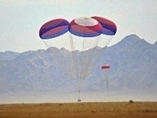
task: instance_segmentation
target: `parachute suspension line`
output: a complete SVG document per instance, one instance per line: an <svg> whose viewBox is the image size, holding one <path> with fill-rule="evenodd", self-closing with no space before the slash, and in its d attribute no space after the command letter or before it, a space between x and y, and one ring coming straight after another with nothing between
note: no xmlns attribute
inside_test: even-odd
<svg viewBox="0 0 157 118"><path fill-rule="evenodd" d="M86 57L84 56L85 50L85 38L83 38L82 52L79 54L81 54L80 57L81 58L80 61L81 66L80 69L80 82L81 84L81 80L85 79L82 77L83 71L85 73L86 70L84 70L84 63L82 63L86 60L84 58ZM80 90L82 88L80 85Z"/></svg>
<svg viewBox="0 0 157 118"><path fill-rule="evenodd" d="M107 89L108 99L108 103L110 100L110 94L109 90L110 92L109 82L109 78L106 79Z"/></svg>
<svg viewBox="0 0 157 118"><path fill-rule="evenodd" d="M83 38L82 52L79 54L81 54L79 59L81 60L79 60L81 65L79 66L82 66L78 69L80 70L79 83L78 98L78 102L81 102L81 94L83 83L84 81L85 83L85 78L88 77L89 74L92 68L93 67L91 67L93 64L90 62L92 62L93 58L92 59L92 55L94 55L96 48L97 45L100 39L100 36L98 39L94 39L95 41L94 40L93 46L96 46L94 47L93 47L92 52L88 55L86 55L86 54L88 50L84 49L87 47L85 47L85 43L89 43L85 41L89 39L87 39ZM88 62L84 62L87 64L82 63L85 61L86 61ZM90 63L91 65L90 67Z"/></svg>
<svg viewBox="0 0 157 118"><path fill-rule="evenodd" d="M72 57L72 67L74 67L74 69L72 69L74 71L74 78L76 74L76 79L78 79L78 66L77 66L77 59L76 59L76 56L77 56L74 51L74 42L73 42L73 37L72 37L72 34L69 33L70 43L71 44L71 57ZM75 78L74 79L75 79Z"/></svg>
<svg viewBox="0 0 157 118"><path fill-rule="evenodd" d="M107 93L108 103L110 99L109 90L109 75L107 74L109 74L107 70L103 70L106 72L104 72L104 76L105 82L107 86Z"/></svg>
<svg viewBox="0 0 157 118"><path fill-rule="evenodd" d="M60 65L61 60L59 60L59 58L51 58L53 59L60 69L64 70L63 66ZM47 48L51 48L49 44L48 46L48 43L45 43L48 41L43 41L43 42ZM53 52L53 50L49 50L51 51L51 55L53 55L52 57L55 55L53 54L55 54L56 57L57 55L58 54L54 53ZM62 53L61 50L60 52Z"/></svg>
<svg viewBox="0 0 157 118"><path fill-rule="evenodd" d="M81 86L80 86L81 85L81 82L79 77L79 67L78 67L78 62L77 62L77 52L76 53L74 52L75 49L74 49L74 41L73 41L73 37L72 34L69 33L70 43L71 44L71 50L72 50L71 55L72 56L72 67L74 67L74 69L72 69L74 71L74 78L76 74L76 80L78 80L79 79L79 83L78 83L78 102L81 102L80 93L81 92ZM75 78L74 79L75 79Z"/></svg>
<svg viewBox="0 0 157 118"><path fill-rule="evenodd" d="M49 47L44 40L43 42L48 49Z"/></svg>
<svg viewBox="0 0 157 118"><path fill-rule="evenodd" d="M108 103L110 100L110 96L109 89L110 91L109 82L109 74L108 70L104 70L105 72L104 71L104 75L103 79L104 77L106 82L107 87L107 91Z"/></svg>
<svg viewBox="0 0 157 118"><path fill-rule="evenodd" d="M110 101L110 93L109 80L109 73L108 73L106 74L105 75L106 79L104 80L106 80L107 90L108 102ZM108 41L106 46L105 47L106 49L107 47L111 41L113 37L111 37L109 41Z"/></svg>
<svg viewBox="0 0 157 118"><path fill-rule="evenodd" d="M106 47L107 47L113 38L112 36L109 41L107 43Z"/></svg>
<svg viewBox="0 0 157 118"><path fill-rule="evenodd" d="M84 55L83 57L84 49L85 44L84 46L84 44L85 40L83 37L82 48L79 54L79 58L77 59L79 59L77 64L79 64L78 67L78 75L79 73L78 77L79 81L78 90L78 102L81 102L81 95L82 87L82 83L83 79L81 75L82 75L83 67L82 69L83 63L83 59Z"/></svg>
<svg viewBox="0 0 157 118"><path fill-rule="evenodd" d="M112 36L109 41L108 40L106 47L105 45L105 50L113 38Z"/></svg>
<svg viewBox="0 0 157 118"><path fill-rule="evenodd" d="M98 56L95 55L95 52L98 44L100 40L100 36L98 37L95 39L94 38L95 42L94 40L94 46L92 50L92 51L88 57L90 57L88 60L87 65L85 65L85 70L83 70L88 72L84 73L82 78L84 79L89 76L90 73L94 65L93 62L93 60ZM96 57L91 56L94 55L96 56ZM90 65L91 65L91 66L90 67Z"/></svg>

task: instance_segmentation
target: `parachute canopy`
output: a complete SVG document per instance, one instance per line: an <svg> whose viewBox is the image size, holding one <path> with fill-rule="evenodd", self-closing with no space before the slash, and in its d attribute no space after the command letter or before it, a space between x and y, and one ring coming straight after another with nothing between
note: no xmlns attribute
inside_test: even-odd
<svg viewBox="0 0 157 118"><path fill-rule="evenodd" d="M102 66L102 69L110 69L110 65L106 64Z"/></svg>
<svg viewBox="0 0 157 118"><path fill-rule="evenodd" d="M101 24L102 28L102 33L108 35L115 35L117 30L117 28L114 22L111 21L105 18L96 16L91 17L94 19L95 19Z"/></svg>
<svg viewBox="0 0 157 118"><path fill-rule="evenodd" d="M100 23L96 20L92 18L88 18L84 17L86 18L77 18L71 21L70 26L69 24L69 29L70 33L71 33L77 36L86 37L92 37L100 35L102 32L102 27Z"/></svg>
<svg viewBox="0 0 157 118"><path fill-rule="evenodd" d="M94 37L102 34L107 35L115 35L117 30L115 23L105 18L97 16L92 16L94 17L82 17L73 19L70 23L66 20L61 18L52 20L42 25L39 31L39 35L41 39L48 39L57 37L69 31L71 34L82 37Z"/></svg>
<svg viewBox="0 0 157 118"><path fill-rule="evenodd" d="M54 19L56 20L52 20L48 22L41 26L43 27L40 28L39 35L41 39L47 39L56 37L61 35L67 32L68 31L69 23L67 20L63 19Z"/></svg>

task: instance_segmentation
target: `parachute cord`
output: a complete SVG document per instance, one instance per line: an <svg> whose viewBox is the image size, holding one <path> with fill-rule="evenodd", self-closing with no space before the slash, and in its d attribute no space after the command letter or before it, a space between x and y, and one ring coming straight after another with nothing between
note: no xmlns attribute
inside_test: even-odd
<svg viewBox="0 0 157 118"><path fill-rule="evenodd" d="M93 68L95 64L93 61L95 58L97 60L98 56L99 58L99 54L97 55L95 55L96 49L100 40L101 37L99 37L98 41L97 39L95 44L97 45L93 48L93 52L92 50L94 56L96 57L90 58L90 59L87 64L86 67L87 72L85 73L84 74L83 79L85 79L88 75L90 72L92 68L89 67L90 64L90 62ZM109 102L110 98L109 87L109 81L107 78L106 82L108 90L107 92L108 100ZM107 44L104 48L106 49L109 44L111 41L113 37L111 38L110 39L107 43ZM87 69L88 69L88 70L87 71Z"/></svg>
<svg viewBox="0 0 157 118"><path fill-rule="evenodd" d="M104 69L104 71L102 68L103 74L101 74L101 77L105 86L106 83L107 87L107 97L109 103L110 101L110 92L109 79L109 74L110 70L106 69L108 70Z"/></svg>
<svg viewBox="0 0 157 118"><path fill-rule="evenodd" d="M80 52L79 57L79 61L80 63L79 64L82 64L80 65L78 65L79 67L78 71L79 69L79 82L78 95L78 102L81 102L81 95L82 87L82 83L83 77L82 79L83 68L80 67L84 65L82 65L83 64L83 56L82 56L84 52L85 44L84 45L85 41L83 38L83 41L82 52Z"/></svg>
<svg viewBox="0 0 157 118"><path fill-rule="evenodd" d="M79 84L78 93L78 102L81 102L81 87L82 89L81 84L81 80L79 80Z"/></svg>
<svg viewBox="0 0 157 118"><path fill-rule="evenodd" d="M61 60L58 58L51 58L55 61L56 65L58 65L59 68L63 70L66 68L62 68L64 67L60 65ZM51 48L50 47L46 42L47 41L43 41L43 42L47 48ZM51 51L51 55L53 55L54 57L54 54L52 50ZM61 50L59 50L62 54L63 54ZM56 57L58 55L55 54Z"/></svg>
<svg viewBox="0 0 157 118"><path fill-rule="evenodd" d="M92 60L92 58L89 59L87 65L84 65L83 62L84 61L83 58L84 56L82 55L86 53L85 50L85 39L83 39L82 53L81 51L80 55L81 54L79 59L81 60L79 60L82 65L79 66L84 66L86 67L81 69L81 67L79 68L80 72L80 75L78 79L79 79L79 83L78 96L78 102L81 102L81 94L83 83L81 82L85 82L86 75L89 75L87 73L91 72L87 69L92 69L90 68L89 67L89 66ZM95 47L92 52L89 56L90 57L95 53L96 47ZM97 45L100 39L100 38L93 43ZM87 60L86 58L85 60Z"/></svg>
<svg viewBox="0 0 157 118"><path fill-rule="evenodd" d="M113 38L112 36L109 41L108 40L107 44L104 48L106 49L109 44Z"/></svg>
<svg viewBox="0 0 157 118"><path fill-rule="evenodd" d="M84 73L84 74L82 78L85 79L88 75L90 72L92 68L89 67L90 63L91 64L93 68L94 64L93 66L93 61L95 57L92 58L89 59L89 60L84 71L86 70L88 72ZM95 56L95 52L100 39L100 36L97 40L96 38L95 40L94 44L95 42L95 48L94 46L92 53L91 51L90 57L93 55ZM96 59L97 59L97 58L96 57Z"/></svg>
<svg viewBox="0 0 157 118"><path fill-rule="evenodd" d="M106 76L106 78L107 90L108 102L110 101L110 93L109 90L110 92L109 81L109 76Z"/></svg>
<svg viewBox="0 0 157 118"><path fill-rule="evenodd" d="M48 49L49 47L45 42L44 40L43 42Z"/></svg>
<svg viewBox="0 0 157 118"><path fill-rule="evenodd" d="M108 76L106 78L107 90L108 102L110 102L110 92L109 79L109 75L105 75ZM106 47L104 48L108 48L107 47L113 38L112 36L111 38L107 43Z"/></svg>
<svg viewBox="0 0 157 118"><path fill-rule="evenodd" d="M105 74L107 87L107 90L108 102L110 101L110 93L109 90L110 92L109 81L109 75ZM106 49L109 44L113 38L112 36L111 38L107 43L107 44L104 48Z"/></svg>
<svg viewBox="0 0 157 118"><path fill-rule="evenodd" d="M74 58L76 58L74 50L74 44L72 35L69 33L70 42L71 46L71 52L72 60L72 64L74 68L75 69L71 69L74 71L74 75L76 75L76 79L78 79L78 66L76 61L78 60ZM75 62L76 62L76 63L75 64Z"/></svg>
<svg viewBox="0 0 157 118"><path fill-rule="evenodd" d="M81 54L80 57L81 59L80 60L81 66L84 66L83 61L85 60L82 58L86 56L83 56L85 52L84 53L85 45L85 39L83 37L83 41L82 52L79 54ZM86 70L82 70L85 68L81 68L83 69L80 69L80 79L83 79L82 75L83 73L84 71L84 74Z"/></svg>
<svg viewBox="0 0 157 118"><path fill-rule="evenodd" d="M79 79L79 81L77 86L78 86L78 102L81 102L81 97L80 97L81 95L80 95L80 92L81 92L81 81L78 74L79 73L78 62L76 62L77 61L77 59L75 59L77 57L77 55L76 56L74 51L74 42L73 42L73 38L71 34L69 34L69 38L70 38L71 50L72 52L71 52L71 56L72 56L72 65L73 65L74 69L72 69L74 71L74 78L76 74L76 80L78 80ZM77 54L77 53L76 53ZM74 79L75 79L75 78Z"/></svg>

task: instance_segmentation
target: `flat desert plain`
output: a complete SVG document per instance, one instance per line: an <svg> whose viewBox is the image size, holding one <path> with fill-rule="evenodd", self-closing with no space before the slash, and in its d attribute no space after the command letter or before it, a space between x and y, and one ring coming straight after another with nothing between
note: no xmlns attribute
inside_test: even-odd
<svg viewBox="0 0 157 118"><path fill-rule="evenodd" d="M131 103L127 102L93 102L86 103L82 102L80 103L46 103L26 104L27 103L19 104L1 104L0 107L0 118L157 118L157 102L135 102Z"/></svg>

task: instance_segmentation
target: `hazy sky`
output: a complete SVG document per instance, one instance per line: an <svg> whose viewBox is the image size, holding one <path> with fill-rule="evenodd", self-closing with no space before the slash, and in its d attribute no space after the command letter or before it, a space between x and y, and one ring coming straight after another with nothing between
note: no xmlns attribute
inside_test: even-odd
<svg viewBox="0 0 157 118"><path fill-rule="evenodd" d="M139 37L144 39L153 44L157 39L157 0L0 0L0 42L1 40L0 47L0 52L7 51L7 50L12 51L20 51L35 50L39 49L46 48L45 46L39 37L38 34L40 28L43 23L56 18L64 18L70 21L75 18L84 16L89 17L96 15L105 17L113 21L117 24L118 29L117 33L114 37L110 44L110 45L114 44L118 42L128 34L137 34Z"/></svg>

